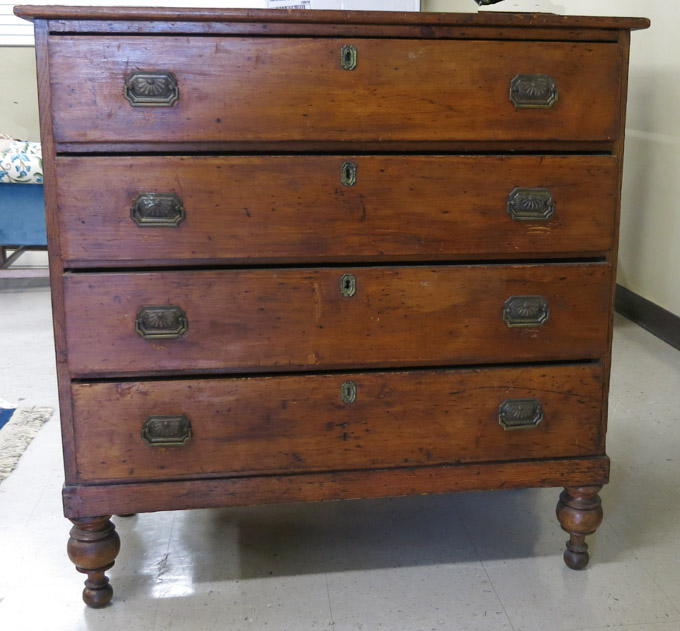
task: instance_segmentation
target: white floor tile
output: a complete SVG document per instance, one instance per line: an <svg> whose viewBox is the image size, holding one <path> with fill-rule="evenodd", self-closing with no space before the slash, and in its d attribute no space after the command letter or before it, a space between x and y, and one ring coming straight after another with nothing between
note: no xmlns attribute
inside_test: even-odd
<svg viewBox="0 0 680 631"><path fill-rule="evenodd" d="M516 631L565 631L575 629L674 621L680 629L680 614L635 559L619 552L617 537L608 535L603 524L604 533L598 535L597 546L593 548L600 561L593 560L586 571L576 572L564 566L560 554L519 559L484 562L484 566Z"/></svg>
<svg viewBox="0 0 680 631"><path fill-rule="evenodd" d="M336 573L327 575L335 631L429 631L433 630L480 631L512 631L512 627L480 563L475 561L429 566L412 566L399 568Z"/></svg>

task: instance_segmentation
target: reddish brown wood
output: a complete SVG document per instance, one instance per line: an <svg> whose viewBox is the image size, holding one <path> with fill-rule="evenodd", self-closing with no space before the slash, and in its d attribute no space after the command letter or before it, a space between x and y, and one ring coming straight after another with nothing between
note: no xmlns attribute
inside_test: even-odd
<svg viewBox="0 0 680 631"><path fill-rule="evenodd" d="M81 482L174 478L199 475L252 474L334 470L466 462L601 455L601 369L598 364L580 365L494 369L345 374L231 379L75 384L73 398L76 421L76 456ZM141 431L146 418L157 415L185 415L191 422L192 438L182 446L151 447L142 440ZM507 432L499 423L499 405L507 399L538 398L545 415L536 427ZM353 403L342 403L341 386L349 379L356 385L357 397Z"/></svg>
<svg viewBox="0 0 680 631"><path fill-rule="evenodd" d="M110 20L105 22L94 20L49 20L50 33L91 34L105 30L106 34L149 34L166 33L194 35L239 35L355 37L430 39L492 39L497 40L526 39L526 28L514 26L488 26L392 24L378 26L369 24L326 24L266 22L211 22ZM531 40L613 42L618 41L618 31L604 28L565 29L551 27L532 29Z"/></svg>
<svg viewBox="0 0 680 631"><path fill-rule="evenodd" d="M54 144L58 153L83 155L100 153L133 155L141 153L164 154L202 154L249 153L276 154L317 153L342 151L349 154L354 152L385 153L413 153L460 154L479 153L502 154L520 152L543 154L550 152L589 154L613 154L614 141L566 141L560 140L476 141L472 140L462 141L395 141L378 139L374 141L351 141L330 145L323 141L250 141L170 142L166 141L129 143L103 142L99 143L85 142L62 142Z"/></svg>
<svg viewBox="0 0 680 631"><path fill-rule="evenodd" d="M628 75L630 48L630 33L622 30L619 34L623 69L622 78L623 86L620 107L622 113L621 128L621 134L614 147L614 155L618 157L620 165L616 190L617 194L613 235L613 245L607 257L613 267L609 325L607 339L607 351L604 361L604 380L605 388L603 392L604 428L606 432L608 415L607 413L609 400L608 396L611 373L612 346L614 323L614 310L616 291L616 271L618 267L618 251L620 232L621 195L623 179L623 170L622 166L624 154L626 115L626 100L628 88Z"/></svg>
<svg viewBox="0 0 680 631"><path fill-rule="evenodd" d="M62 255L66 265L83 267L93 260L114 265L229 263L284 263L314 261L448 260L463 255L480 257L535 256L557 257L569 252L584 255L609 251L619 169L616 159L605 156L349 156L125 157L61 157L57 158L59 216L61 221ZM187 216L176 228L137 226L129 211L139 193L175 193L182 198ZM556 211L548 220L514 221L507 211L508 195L517 187L548 188L555 199ZM357 185L349 187L340 185L340 168L347 160L357 165Z"/></svg>
<svg viewBox="0 0 680 631"><path fill-rule="evenodd" d="M113 591L105 572L111 568L120 549L120 540L113 524L110 520L111 514L97 517L72 518L74 525L71 530L67 548L70 560L75 564L78 571L88 575L83 592L83 601L92 608L101 608L109 603L113 595Z"/></svg>
<svg viewBox="0 0 680 631"><path fill-rule="evenodd" d="M608 264L497 265L421 267L310 268L99 274L95 273L69 274L64 280L67 307L66 326L69 348L69 367L73 376L85 377L178 372L249 372L490 363L598 358L604 352L608 319L610 268ZM189 328L179 339L145 339L134 330L138 309L145 306L174 305L186 312ZM548 302L551 317L538 327L510 327L503 321L503 305L510 296L543 296ZM346 272L355 275L357 289L353 298L341 295L340 280Z"/></svg>
<svg viewBox="0 0 680 631"><path fill-rule="evenodd" d="M566 561L576 568L588 561L584 538L602 518L597 489L608 480L609 461L604 452L612 303L630 28L647 28L648 20L495 13L473 15L42 7L19 7L16 14L35 17L56 342L66 470L65 513L78 521L72 539L77 564L88 574L89 605L104 604L111 596L104 572L117 553L117 539L107 518L96 515L284 501L299 501L531 486L565 486L558 514L570 537ZM131 231L127 222L133 188L161 184L188 197L190 213L178 229ZM122 81L134 69L173 70L180 82L181 98L173 108L134 108L123 98ZM199 418L187 451L140 447L140 417L160 407ZM503 207L508 186L526 186L529 175L556 189L557 212L542 225L511 224ZM135 332L134 317L141 305L179 304L188 311L189 329L180 340L145 341ZM559 99L552 109L516 110L508 98L509 82L516 73L550 73L558 81ZM497 398L521 392L545 399L546 417L536 429L498 434ZM508 295L547 296L552 314L544 326L508 330L500 315ZM349 156L361 163L356 187L327 186L337 159ZM353 404L329 403L328 395L348 376L359 383L359 398ZM357 70L341 70L338 48L350 42L359 49ZM339 276L348 271L358 276L356 297L339 297ZM469 260L520 259L521 264L463 265ZM245 263L275 263L290 267L237 269ZM528 364L568 360L598 360L588 364ZM547 264L551 257L581 259L581 263ZM118 375L130 379L116 383L95 380ZM85 154L61 158L57 171L55 152ZM146 375L173 377L164 381L142 381ZM115 264L130 272L97 271ZM501 158L490 153L539 153ZM352 368L350 375L318 372ZM215 177L220 165L233 179ZM386 370L410 365L410 373ZM171 265L186 269L143 270Z"/></svg>
<svg viewBox="0 0 680 631"><path fill-rule="evenodd" d="M358 52L357 69L348 72L340 67L340 52L347 39L206 37L181 39L160 36L147 39L136 37L63 36L50 38L54 131L57 142L69 142L219 141L243 142L324 140L335 144L348 141L507 140L551 140L612 141L619 134L620 58L618 46L608 43L523 42L361 39L353 42ZM169 70L176 76L181 98L171 107L133 107L124 97L124 78L134 70ZM510 80L519 73L549 74L557 81L560 97L551 109L517 109L509 100Z"/></svg>
<svg viewBox="0 0 680 631"><path fill-rule="evenodd" d="M585 537L594 533L603 520L603 514L599 492L601 485L582 487L568 487L561 493L556 511L558 520L563 530L569 533L570 537L566 544L564 555L565 564L572 569L585 569L589 561L588 546L585 541Z"/></svg>
<svg viewBox="0 0 680 631"><path fill-rule="evenodd" d="M275 476L256 476L237 478L75 486L66 486L63 491L65 515L71 518L89 514L104 506L112 506L115 512L144 512L290 502L369 498L460 491L510 489L528 487L551 487L587 483L600 485L608 483L610 463L607 456L592 458L545 459L513 462L384 469Z"/></svg>
<svg viewBox="0 0 680 631"><path fill-rule="evenodd" d="M68 352L64 325L63 268L60 249L60 231L56 198L56 172L55 149L52 130L51 99L47 25L44 20L35 20L36 63L37 67L41 145L43 162L49 268L51 292L57 380L58 385L61 428L63 440L64 468L67 482L76 479L75 460L73 456L74 434L70 399L71 395L70 380L66 359Z"/></svg>
<svg viewBox="0 0 680 631"><path fill-rule="evenodd" d="M368 24L376 26L395 24L493 26L512 26L530 28L554 28L577 29L591 28L600 29L647 29L651 23L645 18L582 16L564 16L546 13L507 13L499 12L465 13L393 12L371 11L316 11L204 8L185 9L152 7L97 7L37 5L20 5L14 7L14 14L26 19L127 20L139 20L233 22L247 22L323 24ZM105 33L105 24L100 26Z"/></svg>

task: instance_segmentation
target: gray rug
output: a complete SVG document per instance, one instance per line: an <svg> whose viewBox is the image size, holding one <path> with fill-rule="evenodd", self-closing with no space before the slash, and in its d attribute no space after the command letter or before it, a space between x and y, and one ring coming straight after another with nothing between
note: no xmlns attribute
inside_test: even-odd
<svg viewBox="0 0 680 631"><path fill-rule="evenodd" d="M43 426L50 418L54 412L54 408L43 406L35 406L17 409L7 423L0 431L0 483L7 478L16 465L24 451Z"/></svg>

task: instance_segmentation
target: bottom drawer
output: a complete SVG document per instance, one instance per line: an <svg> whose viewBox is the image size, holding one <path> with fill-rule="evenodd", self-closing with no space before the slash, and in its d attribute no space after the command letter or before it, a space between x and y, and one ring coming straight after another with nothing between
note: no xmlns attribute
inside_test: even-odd
<svg viewBox="0 0 680 631"><path fill-rule="evenodd" d="M162 381L81 383L72 385L77 468L80 482L181 478L185 477L363 469L453 463L599 455L604 451L601 416L603 395L602 367L598 364L563 365L453 370L431 370Z"/></svg>

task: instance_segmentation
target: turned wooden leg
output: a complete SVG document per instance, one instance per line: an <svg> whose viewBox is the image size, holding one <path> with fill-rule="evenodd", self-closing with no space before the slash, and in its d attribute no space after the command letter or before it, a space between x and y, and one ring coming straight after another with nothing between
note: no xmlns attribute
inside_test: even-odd
<svg viewBox="0 0 680 631"><path fill-rule="evenodd" d="M114 565L114 561L120 549L120 540L113 524L110 520L110 515L102 516L80 519L71 519L74 525L71 530L67 548L69 557L78 571L87 574L83 596L84 603L93 608L100 608L109 603L114 593L105 572Z"/></svg>
<svg viewBox="0 0 680 631"><path fill-rule="evenodd" d="M577 570L585 569L589 561L588 546L585 540L586 536L594 533L601 523L603 518L601 500L598 493L603 486L589 486L587 487L566 487L560 495L556 510L558 520L563 530L570 534L570 538L566 543L566 548L564 554L564 561L569 568Z"/></svg>

